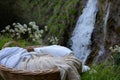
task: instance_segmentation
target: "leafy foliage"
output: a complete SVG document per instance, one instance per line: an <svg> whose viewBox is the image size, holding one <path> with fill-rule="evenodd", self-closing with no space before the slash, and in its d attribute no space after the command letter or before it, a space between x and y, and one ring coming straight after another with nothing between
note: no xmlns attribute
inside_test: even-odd
<svg viewBox="0 0 120 80"><path fill-rule="evenodd" d="M82 74L81 79L82 80L119 80L120 79L120 75L118 74L120 74L119 69L120 71L120 66L114 67L113 65L111 66L107 66L104 64L100 64L98 65L93 65L91 66L91 70L88 72Z"/></svg>
<svg viewBox="0 0 120 80"><path fill-rule="evenodd" d="M2 47L3 47L5 43L7 43L11 41L15 41L19 43L20 43L21 46L24 47L32 45L38 45L38 43L33 42L29 42L25 40L21 39L16 40L11 38L12 37L5 35L7 36L3 35L5 36L1 35L0 36L0 49L2 49ZM15 45L9 45L12 46L17 46Z"/></svg>
<svg viewBox="0 0 120 80"><path fill-rule="evenodd" d="M46 25L44 28L45 29L39 29L39 25L38 27L35 22L29 22L29 24L28 25L24 24L23 25L19 23L13 23L12 27L13 27L12 29L10 25L6 26L4 30L1 31L3 34L4 35L10 36L11 38L19 40L17 39L23 39L28 41L37 42L39 44L44 44L43 41L44 35L46 31L47 33L48 29ZM51 36L48 37L47 42L48 40L47 45L49 43L54 44L58 44L58 40L57 37L51 35Z"/></svg>
<svg viewBox="0 0 120 80"><path fill-rule="evenodd" d="M64 33L65 33L65 29L66 29L73 26L74 24L75 26L76 20L74 20L75 16L79 11L76 9L75 8L77 7L77 3L80 4L79 0L65 1L61 0L57 2L53 9L53 14L49 19L48 23L47 23L50 29L49 35L50 34L54 34L54 35L59 37L60 39L64 39L62 38Z"/></svg>
<svg viewBox="0 0 120 80"><path fill-rule="evenodd" d="M114 59L114 64L116 65L120 65L120 46L116 45L114 47L110 47L110 49L112 53L112 55Z"/></svg>
<svg viewBox="0 0 120 80"><path fill-rule="evenodd" d="M2 48L4 44L8 42L13 40L13 39L8 37L7 35L7 37L0 35L0 50Z"/></svg>
<svg viewBox="0 0 120 80"><path fill-rule="evenodd" d="M72 29L69 27L74 27L74 26L76 22L76 20L80 14L79 13L81 12L82 8L80 4L81 4L81 1L79 0L66 0L68 1L60 0L58 1L54 0L50 1L52 0L47 1L49 0L17 0L13 6L14 10L14 14L16 14L16 15L20 20L21 18L20 22L24 23L28 23L30 21L34 21L38 24L40 28L42 28L46 25L47 25L49 29L48 33L46 33L45 38L46 40L46 37L50 36L50 35L58 37L60 40L61 41L63 40L65 32L66 29ZM71 32L73 30L69 31Z"/></svg>

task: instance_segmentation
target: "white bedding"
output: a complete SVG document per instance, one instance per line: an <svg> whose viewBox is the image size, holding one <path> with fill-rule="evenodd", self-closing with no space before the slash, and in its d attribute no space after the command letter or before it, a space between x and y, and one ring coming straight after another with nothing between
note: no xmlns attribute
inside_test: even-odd
<svg viewBox="0 0 120 80"><path fill-rule="evenodd" d="M80 80L80 77L78 69L82 66L80 61L77 59L71 54L72 52L71 50L65 47L57 45L51 45L53 46L48 46L36 48L34 48L34 52L28 52L26 49L18 47L8 47L1 50L0 51L0 64L10 68L13 68L19 70L43 70L52 68L57 67L60 69L61 76L61 80L65 80L65 79L67 76L69 80ZM48 55L44 55L44 54L48 54ZM48 56L49 54L51 56ZM42 55L44 56L41 56Z"/></svg>
<svg viewBox="0 0 120 80"><path fill-rule="evenodd" d="M73 52L69 49L63 46L57 45L50 45L52 46L47 46L36 48L34 48L34 51L37 52L45 54L47 53L53 55L57 57L63 57L68 55Z"/></svg>
<svg viewBox="0 0 120 80"><path fill-rule="evenodd" d="M46 54L47 54L57 57L63 57L68 55L72 53L73 52L69 49L65 47L57 45L53 45L49 46L42 47L36 48L34 48L34 51L37 53L32 53L31 55L31 53L26 50L26 49L18 47L8 47L1 50L0 51L0 64L4 65L8 67L13 68L20 63L20 61L24 60L26 58L31 58L32 56L32 54L41 54L41 55Z"/></svg>

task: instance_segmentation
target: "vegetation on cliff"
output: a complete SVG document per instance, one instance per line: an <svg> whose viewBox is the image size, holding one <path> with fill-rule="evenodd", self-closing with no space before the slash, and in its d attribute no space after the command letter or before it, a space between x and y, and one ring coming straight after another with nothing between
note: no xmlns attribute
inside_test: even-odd
<svg viewBox="0 0 120 80"><path fill-rule="evenodd" d="M18 24L16 23L20 22L20 25L24 26L24 24L28 24L29 26L29 22L34 21L39 27L38 31L39 30L44 30L46 25L48 29L39 39L37 40L42 39L42 43L35 42L31 42L33 37L31 39L27 31L24 37L22 33L20 36L20 38L17 38L16 35L12 38L9 36L13 36L14 32L13 34L4 34L0 35L0 50L4 44L5 43L12 40L16 40L20 43L21 43L23 47L31 45L46 44L44 45L53 44L55 43L50 42L50 39L48 38L54 39L58 39L58 42L56 43L55 44L67 45L69 39L73 30L77 20L79 16L82 12L83 8L82 4L82 0L66 0L68 1L62 0L58 0L60 1L54 0L7 0L1 0L0 3L0 10L3 12L0 12L0 31L8 25L10 25L13 30L15 29L15 26L13 26L13 22L14 23ZM116 55L113 55L111 51L109 50L110 46L113 46L117 44L119 45L120 43L120 37L119 39L120 33L120 16L119 11L120 13L119 7L120 1L118 0L114 1L110 0L99 0L99 6L97 15L96 20L95 28L93 33L92 36L92 43L91 48L92 46L92 51L87 62L88 63L90 64L91 70L88 72L81 75L82 80L108 80L119 80L119 78L120 78L118 74L120 74L119 71L120 69L118 64L119 64L120 55L119 52L117 52L113 53ZM102 64L97 65L93 65L94 58L98 53L100 48L100 44L102 43L103 34L102 29L103 31L104 20L105 14L106 16L106 11L108 3L110 3L112 7L110 9L110 14L108 19L107 30L107 34L105 42L105 49L106 49L105 53L109 53L106 55L102 55L103 58L100 58L100 60L104 58L105 59L109 60L110 57L110 62L108 61L101 65ZM111 56L114 56L114 58L115 60L112 59ZM55 41L53 40L52 40L53 42ZM29 40L28 38L29 36ZM114 61L114 65L113 63Z"/></svg>
<svg viewBox="0 0 120 80"><path fill-rule="evenodd" d="M44 38L45 43L47 43L47 37L49 37L51 35L55 36L59 38L59 43L63 45L67 45L64 43L67 42L68 39L72 30L74 27L78 17L82 10L82 4L80 0L75 0L69 1L71 0L66 1L62 0L57 1L55 0L50 1L46 0L43 1L39 0L19 0L15 1L5 1L6 3L6 5L0 5L4 8L5 7L8 9L10 13L12 12L13 14L9 14L6 12L4 12L8 15L14 16L16 18L13 18L10 20L14 22L5 25L10 25L15 22L20 22L22 24L26 24L30 22L30 21L34 21L38 24L40 29L43 29L44 26L48 26L49 30L46 34ZM13 5L10 7L9 3ZM0 2L2 4L3 1Z"/></svg>

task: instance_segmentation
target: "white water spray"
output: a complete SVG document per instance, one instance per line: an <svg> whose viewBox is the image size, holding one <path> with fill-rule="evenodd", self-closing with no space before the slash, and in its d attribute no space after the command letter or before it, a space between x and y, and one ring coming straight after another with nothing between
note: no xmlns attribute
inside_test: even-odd
<svg viewBox="0 0 120 80"><path fill-rule="evenodd" d="M76 57L77 57L81 60L84 65L87 58L90 53L91 49L90 48L91 42L90 38L91 40L91 35L93 31L94 27L95 21L97 10L97 5L98 1L96 0L88 0L86 7L84 9L82 14L79 18L75 28L73 32L71 40L72 42L71 50L72 49Z"/></svg>
<svg viewBox="0 0 120 80"><path fill-rule="evenodd" d="M107 6L107 10L106 14L104 18L103 31L103 36L104 34L102 44L100 45L100 49L98 53L98 56L100 56L105 53L105 44L107 33L107 23L110 11L110 2Z"/></svg>

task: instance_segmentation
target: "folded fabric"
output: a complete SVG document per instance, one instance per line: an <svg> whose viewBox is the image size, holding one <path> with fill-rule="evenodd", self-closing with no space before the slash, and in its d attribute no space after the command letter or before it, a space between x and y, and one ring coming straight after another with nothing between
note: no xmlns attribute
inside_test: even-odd
<svg viewBox="0 0 120 80"><path fill-rule="evenodd" d="M47 55L41 56L39 57L35 55L34 54L33 59L27 59L19 64L19 65L16 69L20 70L35 71L44 70L48 70L56 67L60 69L61 79L62 80L66 80L66 78L69 80L80 80L80 76L79 72L81 71L81 66L82 66L81 62L72 55L69 55L65 57L55 57Z"/></svg>
<svg viewBox="0 0 120 80"><path fill-rule="evenodd" d="M9 47L2 49L0 52L0 64L10 68L14 68L18 63L19 65L19 63L21 60L22 59L27 56L23 56L21 55L29 54L26 49L25 49L18 47Z"/></svg>
<svg viewBox="0 0 120 80"><path fill-rule="evenodd" d="M52 45L50 46L46 46L42 47L34 48L34 51L37 52L44 54L50 54L57 57L63 57L68 55L73 52L69 49L63 46L57 45Z"/></svg>
<svg viewBox="0 0 120 80"><path fill-rule="evenodd" d="M62 80L66 80L66 78L70 80L80 80L80 77L79 72L81 72L81 69L82 65L80 61L75 57L71 54L72 52L71 50L65 47L57 45L51 45L53 46L48 46L36 48L34 48L34 52L28 52L26 49L18 47L9 47L5 48L0 51L0 64L10 68L13 68L19 70L26 70L30 71L43 70L54 68L56 67L60 69L61 79Z"/></svg>
<svg viewBox="0 0 120 80"><path fill-rule="evenodd" d="M23 50L23 48L17 47L7 47L3 49L0 51L0 61L4 58L8 56L14 55L18 53L18 52ZM24 51L26 51L25 48Z"/></svg>
<svg viewBox="0 0 120 80"><path fill-rule="evenodd" d="M1 50L0 53L0 64L1 64L8 67L13 68L18 65L21 61L25 59L32 58L32 54L42 55L47 54L58 57L63 57L68 55L72 53L73 52L69 49L65 47L57 45L50 45L52 46L48 46L36 48L34 48L35 53L34 51L31 55L31 52L28 52L26 49L18 47L7 47Z"/></svg>

